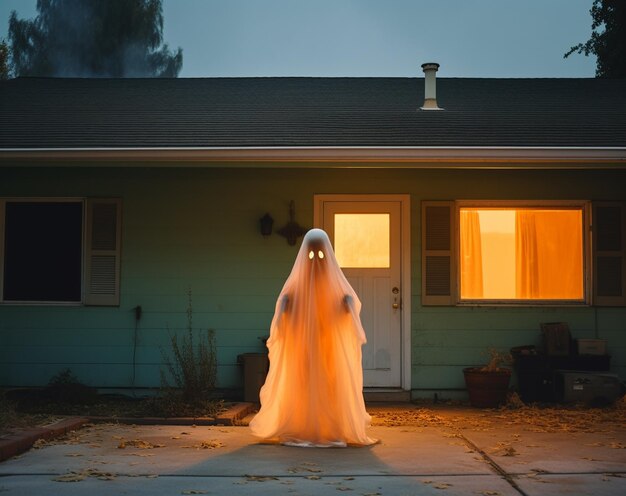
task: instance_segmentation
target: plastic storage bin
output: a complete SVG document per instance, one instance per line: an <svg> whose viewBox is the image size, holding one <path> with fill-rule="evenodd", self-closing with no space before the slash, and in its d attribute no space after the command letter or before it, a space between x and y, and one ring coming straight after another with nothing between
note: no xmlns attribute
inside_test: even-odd
<svg viewBox="0 0 626 496"><path fill-rule="evenodd" d="M256 403L260 402L259 396L260 390L264 383L269 369L269 363L268 354L264 353L245 353L238 356L238 362L243 365L244 389L244 401L249 402Z"/></svg>

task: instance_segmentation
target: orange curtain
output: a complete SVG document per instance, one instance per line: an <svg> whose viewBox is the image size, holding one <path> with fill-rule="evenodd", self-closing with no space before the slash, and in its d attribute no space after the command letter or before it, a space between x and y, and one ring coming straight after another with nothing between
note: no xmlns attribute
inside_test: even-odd
<svg viewBox="0 0 626 496"><path fill-rule="evenodd" d="M461 298L466 299L483 298L484 293L483 286L483 271L481 241L480 222L479 214L477 211L465 210L460 210L460 227L461 293Z"/></svg>
<svg viewBox="0 0 626 496"><path fill-rule="evenodd" d="M520 299L583 299L582 211L578 210L517 210L515 235L516 239L516 296Z"/></svg>

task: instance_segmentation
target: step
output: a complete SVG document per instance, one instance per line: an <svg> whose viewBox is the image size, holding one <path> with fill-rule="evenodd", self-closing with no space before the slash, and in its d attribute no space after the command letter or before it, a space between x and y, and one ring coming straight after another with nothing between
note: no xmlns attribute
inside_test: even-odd
<svg viewBox="0 0 626 496"><path fill-rule="evenodd" d="M383 402L392 402L407 403L411 401L411 394L410 390L396 389L369 388L365 388L363 394L366 403Z"/></svg>

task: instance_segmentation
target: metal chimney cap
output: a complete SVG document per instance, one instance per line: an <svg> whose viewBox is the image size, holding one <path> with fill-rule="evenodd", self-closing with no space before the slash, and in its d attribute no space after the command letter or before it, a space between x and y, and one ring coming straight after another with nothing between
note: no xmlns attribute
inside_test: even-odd
<svg viewBox="0 0 626 496"><path fill-rule="evenodd" d="M426 62L428 63L421 64L421 66L424 71L429 70L433 70L431 69L437 70L440 66L440 64L433 62Z"/></svg>

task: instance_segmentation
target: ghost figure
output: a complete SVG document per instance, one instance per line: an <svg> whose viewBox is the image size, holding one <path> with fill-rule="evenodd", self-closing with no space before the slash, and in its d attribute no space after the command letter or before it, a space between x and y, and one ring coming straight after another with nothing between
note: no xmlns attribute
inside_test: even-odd
<svg viewBox="0 0 626 496"><path fill-rule="evenodd" d="M291 272L278 298L268 342L270 369L260 393L261 409L250 424L253 434L265 439L276 439L283 444L311 447L344 447L348 445L368 445L377 442L367 436L366 430L371 420L365 409L362 391L362 378L361 347L367 341L359 317L361 303L338 265L327 234L321 229L312 229L305 236Z"/></svg>

